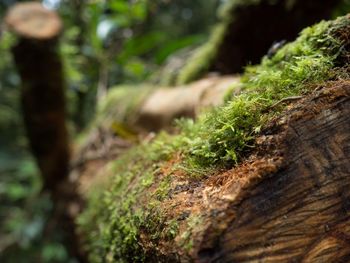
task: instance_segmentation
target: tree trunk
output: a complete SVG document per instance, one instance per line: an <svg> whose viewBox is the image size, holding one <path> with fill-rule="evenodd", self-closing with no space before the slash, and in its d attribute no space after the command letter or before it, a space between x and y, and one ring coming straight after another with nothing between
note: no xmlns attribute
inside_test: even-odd
<svg viewBox="0 0 350 263"><path fill-rule="evenodd" d="M25 125L31 148L43 176L44 188L53 190L68 176L69 158L68 136L65 124L65 104L64 81L61 61L58 52L58 38L61 31L61 20L55 13L44 9L37 1L15 5L9 12L6 18L6 22L12 31L17 34L19 38L18 42L12 49L14 58L22 83L21 100Z"/></svg>
<svg viewBox="0 0 350 263"><path fill-rule="evenodd" d="M261 0L254 4L238 4L232 7L229 15L231 19L227 26L221 42L217 47L217 54L208 70L217 71L225 74L242 72L244 66L250 64L255 64L259 63L262 56L266 55L273 43L284 40L290 41L294 39L302 29L315 23L323 19L329 19L334 8L339 4L340 0L328 0L320 2L316 0L297 0L293 1L283 0L275 1Z"/></svg>
<svg viewBox="0 0 350 263"><path fill-rule="evenodd" d="M65 104L65 88L63 70L58 48L58 39L62 28L61 21L57 14L44 8L37 1L17 4L11 8L5 19L8 27L18 36L18 41L12 50L15 62L22 82L21 99L25 126L31 149L41 171L44 190L50 192L54 205L54 211L46 230L49 236L53 228L59 228L64 237L64 241L68 251L73 256L84 262L84 258L80 253L76 239L74 218L71 213L77 213L76 205L80 200L76 193L74 184L68 180L70 155L70 149L65 121L66 117Z"/></svg>

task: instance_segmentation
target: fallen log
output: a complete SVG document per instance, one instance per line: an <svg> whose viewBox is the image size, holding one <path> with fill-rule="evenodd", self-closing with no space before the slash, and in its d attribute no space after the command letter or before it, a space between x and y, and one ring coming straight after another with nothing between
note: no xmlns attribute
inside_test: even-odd
<svg viewBox="0 0 350 263"><path fill-rule="evenodd" d="M258 149L252 156L237 167L227 171L219 171L214 175L198 181L187 177L181 172L170 172L176 161L162 167L159 174L154 175L156 183L148 190L151 197L144 193L139 199L146 203L155 198L161 200L156 207L149 208L151 213L160 214L158 219L153 215L145 219L148 224L139 226L138 244L142 247L139 256L147 262L274 262L327 262L336 259L346 263L350 254L349 238L350 234L349 208L350 184L349 177L350 141L350 82L336 82L297 103L267 127L263 136L257 138ZM100 174L91 183L82 182L81 194L92 191L111 172L107 166L99 164ZM115 248L111 239L104 251L97 252L103 254ZM168 180L167 189L164 197L158 188ZM136 176L129 186L131 191L138 180ZM130 212L137 218L137 204ZM136 260L124 255L126 261ZM85 174L93 168L85 167ZM103 229L103 222L96 222ZM118 229L124 226L113 226ZM129 178L119 178L127 181ZM118 199L113 200L118 203Z"/></svg>
<svg viewBox="0 0 350 263"><path fill-rule="evenodd" d="M349 60L348 48L350 20L348 15L333 21L323 22L305 30L295 42L285 46L271 58L263 58L261 65L248 68L241 79L241 93L235 95L223 106L199 118L195 121L183 121L179 135L161 134L154 139L140 144L118 158L98 163L88 162L75 170L80 185L79 194L87 199L87 206L78 219L81 241L89 255L90 262L328 262L332 260L343 262L349 261L350 249L349 241L350 231L349 215L350 135L350 80L347 67Z"/></svg>

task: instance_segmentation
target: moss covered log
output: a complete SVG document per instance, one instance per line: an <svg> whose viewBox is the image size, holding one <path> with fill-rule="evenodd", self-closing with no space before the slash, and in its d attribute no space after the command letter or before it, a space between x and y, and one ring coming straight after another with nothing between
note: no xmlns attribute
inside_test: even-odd
<svg viewBox="0 0 350 263"><path fill-rule="evenodd" d="M323 1L321 5L318 0L298 0L294 1L284 0L273 1L267 0L250 1L230 0L223 6L220 17L222 21L213 31L207 43L197 49L189 60L186 66L178 73L177 84L187 83L199 78L208 72L218 72L222 74L229 74L242 72L246 65L258 63L261 57L268 53L269 48L276 42L285 40L289 41L294 39L300 30L321 20L330 18L332 11L344 0L335 1L331 0ZM344 9L337 8L340 11Z"/></svg>
<svg viewBox="0 0 350 263"><path fill-rule="evenodd" d="M99 173L87 182L81 181L81 194L87 198L87 206L83 214L77 220L85 249L89 253L91 262L252 262L256 261L273 262L303 261L308 262L318 262L329 259L343 261L349 260L350 248L348 241L350 233L349 212L349 161L350 128L349 113L350 79L348 73L350 17L344 16L333 21L323 22L302 31L298 39L282 48L272 58L264 57L260 65L247 68L241 80L242 93L231 96L225 105L200 116L196 121L184 120L178 123L180 131L178 135L160 134L154 139L133 148L118 159L98 164ZM96 163L87 164L81 172L82 178L96 170Z"/></svg>

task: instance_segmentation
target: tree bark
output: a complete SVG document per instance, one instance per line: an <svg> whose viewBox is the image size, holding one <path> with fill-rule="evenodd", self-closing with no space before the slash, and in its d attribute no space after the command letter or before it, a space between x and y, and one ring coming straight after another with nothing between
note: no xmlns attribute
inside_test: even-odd
<svg viewBox="0 0 350 263"><path fill-rule="evenodd" d="M287 120L281 124L273 125L265 133L273 140L278 136L283 136L277 139L277 144L268 146L279 150L282 158L277 171L264 176L255 183L251 183L245 186L243 198L235 198L226 211L227 214L236 214L226 222L226 227L217 238L216 242L205 248L201 247L197 255L200 262L348 262L350 258L350 208L349 204L350 192L350 147L350 83L340 83L307 101L306 107L298 106L291 110ZM282 129L285 131L276 133L276 129Z"/></svg>
<svg viewBox="0 0 350 263"><path fill-rule="evenodd" d="M31 149L42 174L43 190L48 191L51 195L54 206L53 214L46 226L47 235L50 235L49 224L61 229L68 252L84 263L84 257L80 253L76 239L74 218L71 214L76 211L76 203L80 200L75 191L75 184L68 180L70 156L70 150L66 126L65 95L65 87L62 63L58 52L59 38L63 24L57 14L46 9L37 1L17 4L9 10L5 20L7 25L18 37L18 41L12 49L13 56L22 82L21 95L22 109L26 131Z"/></svg>
<svg viewBox="0 0 350 263"><path fill-rule="evenodd" d="M31 2L16 5L8 12L6 19L7 26L18 36L18 43L14 46L12 50L15 62L22 82L21 99L25 126L31 148L42 174L45 189L53 190L68 176L69 156L68 136L65 123L66 114L65 109L64 79L62 65L58 52L58 38L61 31L61 20L55 13L44 9L38 2Z"/></svg>
<svg viewBox="0 0 350 263"><path fill-rule="evenodd" d="M163 226L175 221L178 231L172 238L160 234L156 240L154 231L147 228L142 229L137 241L142 248L146 262L302 262L348 262L350 258L350 178L350 118L350 81L329 82L325 88L319 89L306 97L292 103L288 109L266 127L256 142L257 147L250 157L233 169L195 180L178 174L172 170L178 163L174 159L159 170L154 183L155 188L166 175L166 171L171 171L171 180L169 193L156 205L164 219ZM79 171L83 181L105 167L107 163L99 161L85 164ZM94 183L84 181L80 190L82 195L93 188ZM149 203L145 196L153 196L144 194L137 203ZM162 224L157 231L163 233ZM136 183L132 179L130 184ZM147 191L156 189L151 187Z"/></svg>

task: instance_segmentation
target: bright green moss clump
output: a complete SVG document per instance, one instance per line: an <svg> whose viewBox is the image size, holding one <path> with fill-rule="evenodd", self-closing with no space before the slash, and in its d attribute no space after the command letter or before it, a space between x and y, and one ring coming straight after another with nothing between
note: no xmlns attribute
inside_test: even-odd
<svg viewBox="0 0 350 263"><path fill-rule="evenodd" d="M154 183L154 178L159 171L159 162L166 160L167 156L163 151L159 151L157 143L151 146L146 143L136 147L122 157L111 163L105 172L111 175L116 175L108 182L95 187L89 194L88 208L80 217L78 221L82 231L85 233L87 248L89 252L89 258L91 262L140 262L144 261L145 257L138 242L140 229L144 229L144 232L150 235L152 241L162 238L168 238L174 236L177 230L176 226L176 222L165 222L157 205L165 196L169 190L170 177L167 176L159 181L159 186L154 190L149 192L145 191ZM140 202L140 198L146 198L149 202L147 204Z"/></svg>
<svg viewBox="0 0 350 263"><path fill-rule="evenodd" d="M176 136L162 134L153 142L139 146L111 165L111 180L108 186L101 186L96 194L91 193L88 203L88 207L79 221L82 230L88 238L87 247L90 252L91 262L138 262L147 261L147 254L140 244L140 233L147 235L151 243L156 244L158 240L172 240L178 231L176 219L167 220L160 210L158 204L167 198L172 177L172 173L160 176L160 167L176 152L182 156L182 163L174 168L186 171L189 176L209 176L208 170L231 166L238 162L254 145L255 137L269 120L284 109L283 105L270 109L272 105L286 97L306 94L316 85L322 84L322 82L348 76L342 68L346 66L348 54L346 48L350 30L350 21L348 17L342 17L334 21L324 22L304 30L296 41L283 47L270 59L265 57L260 65L247 68L242 80L243 91L241 95L232 97L225 105L202 116L195 122L188 120L181 121L182 132ZM183 245L184 252L191 249L191 222L188 221L189 230L181 234L185 241Z"/></svg>
<svg viewBox="0 0 350 263"><path fill-rule="evenodd" d="M191 128L187 128L190 132L185 137L187 162L191 166L202 168L206 168L216 165L227 166L239 161L242 154L253 146L255 136L266 122L283 108L277 108L272 111L265 111L273 104L286 97L300 95L308 92L310 85L336 78L337 74L336 66L340 63L345 51L342 40L335 38L339 31L349 26L349 18L342 17L337 20L329 22L323 22L304 30L296 41L285 46L271 59L264 57L260 65L247 68L242 78L243 93L235 97L223 107L215 110L200 118Z"/></svg>

